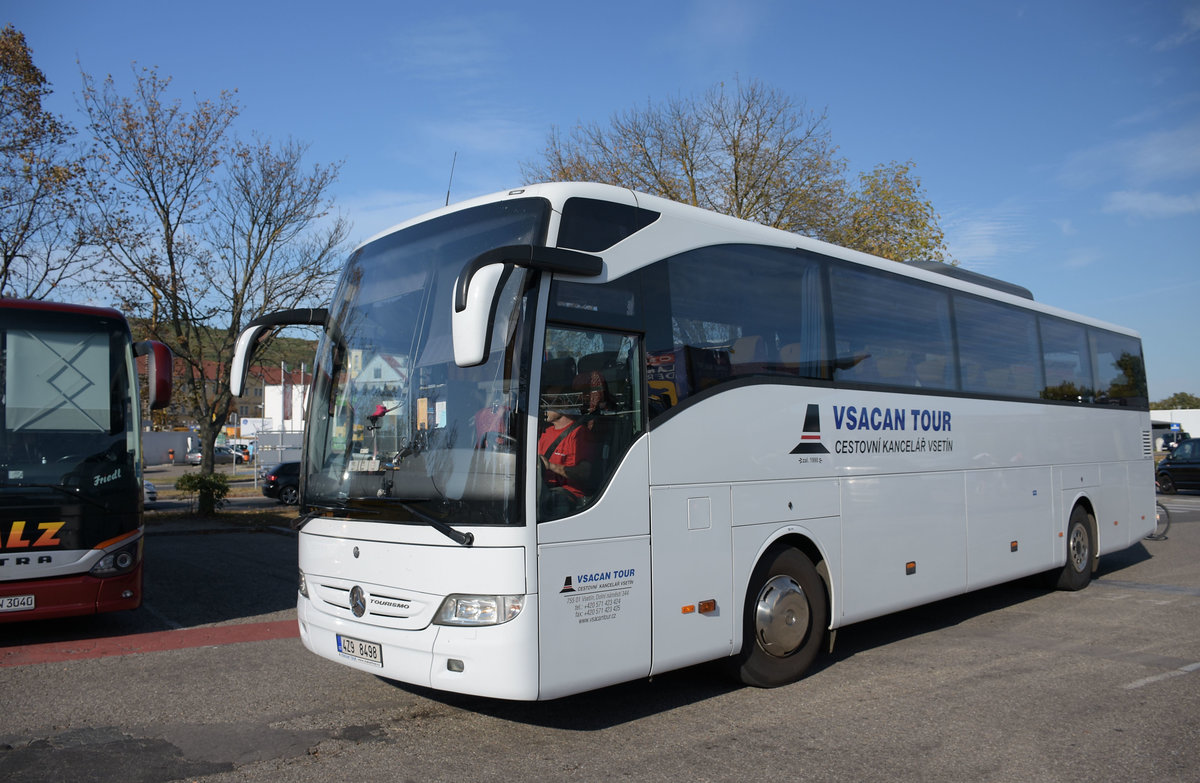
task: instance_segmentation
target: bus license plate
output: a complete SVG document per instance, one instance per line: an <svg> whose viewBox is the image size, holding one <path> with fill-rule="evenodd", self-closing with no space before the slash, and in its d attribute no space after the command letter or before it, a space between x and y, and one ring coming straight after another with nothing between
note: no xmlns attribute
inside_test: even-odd
<svg viewBox="0 0 1200 783"><path fill-rule="evenodd" d="M36 601L34 595L18 595L16 596L10 596L0 597L0 612L11 612L31 610L36 609Z"/></svg>
<svg viewBox="0 0 1200 783"><path fill-rule="evenodd" d="M337 644L338 652L343 655L379 667L383 667L381 644L357 639L337 634Z"/></svg>

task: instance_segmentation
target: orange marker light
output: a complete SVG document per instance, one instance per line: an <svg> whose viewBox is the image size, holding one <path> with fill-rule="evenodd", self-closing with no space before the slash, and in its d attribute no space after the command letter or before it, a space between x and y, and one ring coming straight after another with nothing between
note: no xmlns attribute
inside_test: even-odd
<svg viewBox="0 0 1200 783"><path fill-rule="evenodd" d="M699 612L703 614L712 613L716 611L716 603L715 599L706 599L699 602Z"/></svg>
<svg viewBox="0 0 1200 783"><path fill-rule="evenodd" d="M681 608L681 614L690 614L695 612L695 605L686 605Z"/></svg>

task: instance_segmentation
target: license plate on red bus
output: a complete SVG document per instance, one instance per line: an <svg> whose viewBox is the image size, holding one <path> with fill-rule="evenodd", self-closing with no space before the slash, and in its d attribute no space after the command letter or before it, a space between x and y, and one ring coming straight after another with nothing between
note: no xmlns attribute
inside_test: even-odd
<svg viewBox="0 0 1200 783"><path fill-rule="evenodd" d="M383 667L381 644L357 639L338 634L336 638L338 652L343 655L379 667Z"/></svg>
<svg viewBox="0 0 1200 783"><path fill-rule="evenodd" d="M35 595L21 595L0 597L0 612L11 612L32 610L36 608L36 604Z"/></svg>

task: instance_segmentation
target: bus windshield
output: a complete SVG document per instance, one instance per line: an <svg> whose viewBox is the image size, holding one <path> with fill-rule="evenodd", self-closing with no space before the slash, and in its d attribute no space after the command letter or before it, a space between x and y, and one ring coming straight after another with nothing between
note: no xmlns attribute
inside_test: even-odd
<svg viewBox="0 0 1200 783"><path fill-rule="evenodd" d="M3 403L0 408L0 484L7 504L29 516L67 520L61 538L71 545L87 547L137 526L140 466L137 412L132 409L134 382L131 344L124 324L84 315L26 310L1 310L0 315Z"/></svg>
<svg viewBox="0 0 1200 783"><path fill-rule="evenodd" d="M500 281L488 359L478 367L460 368L453 362L451 315L455 279L469 261L493 247L543 242L549 211L546 201L531 197L469 209L391 233L354 251L340 280L317 357L307 430L307 474L303 501L311 510L332 510L343 516L379 521L460 524L521 524L518 472L528 386L533 274L511 268Z"/></svg>

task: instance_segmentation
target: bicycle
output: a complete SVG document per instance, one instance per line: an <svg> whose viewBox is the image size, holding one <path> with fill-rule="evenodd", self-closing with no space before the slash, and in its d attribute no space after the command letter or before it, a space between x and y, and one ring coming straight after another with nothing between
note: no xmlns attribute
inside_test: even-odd
<svg viewBox="0 0 1200 783"><path fill-rule="evenodd" d="M1168 510L1161 502L1156 500L1156 525L1153 532L1144 537L1148 540L1152 540L1159 541L1167 539L1167 532L1170 526L1170 515Z"/></svg>

